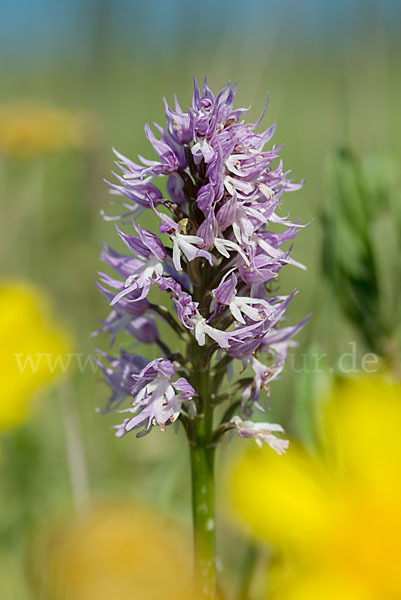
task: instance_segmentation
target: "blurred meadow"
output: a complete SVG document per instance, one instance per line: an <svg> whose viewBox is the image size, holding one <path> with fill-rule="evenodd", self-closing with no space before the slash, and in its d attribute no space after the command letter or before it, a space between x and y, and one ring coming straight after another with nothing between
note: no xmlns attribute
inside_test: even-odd
<svg viewBox="0 0 401 600"><path fill-rule="evenodd" d="M85 532L102 544L113 565L113 530L126 531L136 505L155 511L158 519L175 519L186 544L190 531L190 500L188 459L181 431L154 432L140 441L133 436L116 439L110 427L120 421L115 413L100 415L94 409L103 407L109 393L91 357L95 348L106 348L107 339L90 337L107 313L107 303L94 285L102 241L114 242L113 228L99 213L114 214L106 184L113 166L112 146L133 159L139 154L153 158L143 131L144 122L164 123L163 96L170 102L175 93L183 107L191 101L193 72L201 81L206 75L211 89L218 90L229 80L238 83L237 106L251 106L250 117L258 118L269 92L270 102L263 124L278 123L273 143L284 143L283 158L297 180L307 179L302 191L284 196L283 212L312 225L295 239L294 257L308 267L306 271L288 268L279 283L284 292L297 288L299 292L288 312L292 324L311 311L313 317L299 335L292 362L271 386L269 421L282 423L291 436L307 444L310 435L307 411L315 387L326 391L338 369L337 356L350 351L350 342L356 341L358 357L369 351L355 321L345 316L323 271L323 216L332 195L330 173L333 157L338 148L349 147L364 161L365 172L372 178L379 164L385 164L383 175L396 207L400 207L401 117L401 10L398 2L295 2L205 2L197 6L177 0L167 3L154 1L145 6L135 2L100 0L60 3L5 0L0 28L0 215L1 297L0 486L0 598L6 600L45 600L57 542L92 510L100 510L97 522L76 529L77 539ZM247 550L245 537L228 516L223 483L216 502L221 519L218 539L229 598L238 599L239 567ZM62 352L68 362L25 386L16 384L9 348L15 353L27 352L37 335L39 352ZM312 382L302 368L302 356L312 349L327 354ZM230 460L223 448L218 467L222 479ZM67 589L66 598L92 598L92 591L82 595ZM156 358L146 346L138 350L150 358ZM113 509L115 524L104 525ZM25 309L33 305L31 322Z"/></svg>

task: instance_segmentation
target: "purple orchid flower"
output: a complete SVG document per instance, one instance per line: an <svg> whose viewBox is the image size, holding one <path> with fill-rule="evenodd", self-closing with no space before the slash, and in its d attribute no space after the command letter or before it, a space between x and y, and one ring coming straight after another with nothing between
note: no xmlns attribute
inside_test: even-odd
<svg viewBox="0 0 401 600"><path fill-rule="evenodd" d="M245 123L246 109L233 107L236 88L228 84L215 96L206 82L200 87L195 78L193 97L189 108L183 109L175 97L172 109L164 99L166 129L156 124L145 126L145 134L156 155L153 160L139 156L137 163L115 150L119 174L114 174L116 182L110 184L112 193L123 197L124 219L131 215L130 231L115 228L129 251L125 256L105 245L100 258L114 271L115 277L101 272L98 285L112 306L112 310L97 332L109 332L112 344L123 330L137 343L156 344L166 355L150 363L139 372L133 368L129 387L119 387L134 399L127 411L134 414L116 429L118 436L137 428L147 433L154 425L163 428L180 418L184 422L191 417L202 395L196 375L203 352L206 369L230 368L237 359L254 371L241 387L240 412L261 406L260 397L282 370L294 336L306 321L293 326L280 327L288 305L296 292L283 296L274 295L271 290L282 268L289 266L305 268L292 257L291 243L304 226L280 213L283 193L300 189L304 183L294 182L280 159L281 146L269 144L277 126L273 125L258 133L258 129L267 107L267 101L258 122ZM152 212L159 220L159 233L143 229L137 220L144 211ZM173 333L168 340L162 341L154 321L155 315L170 325ZM112 373L103 371L112 386L121 371L121 356ZM252 427L239 421L234 424L241 437L247 437ZM187 345L185 357L177 351L176 335ZM268 438L274 429L257 430L257 439ZM165 178L167 198L158 187L159 178ZM175 309L171 312L163 305L168 300ZM177 370L184 376L172 381ZM157 298L157 304L152 304L147 298Z"/></svg>
<svg viewBox="0 0 401 600"><path fill-rule="evenodd" d="M117 358L111 356L97 349L97 354L106 362L106 366L95 354L94 361L101 370L105 378L111 389L112 393L107 406L102 412L108 412L113 409L118 408L130 393L133 384L132 375L141 372L146 363L146 359L142 356L134 355L122 350Z"/></svg>
<svg viewBox="0 0 401 600"><path fill-rule="evenodd" d="M168 425L175 422L180 415L183 405L187 405L188 410L194 415L195 406L191 401L196 392L186 379L182 377L173 382L171 380L175 373L174 363L166 359L162 358L153 361L146 365L138 374L133 373L132 377L135 381L130 390L130 394L134 397L131 408L120 411L134 413L133 417L124 420L123 424L116 426L117 433L119 437L132 430L145 427L137 436L142 436L149 432L152 426L158 425L162 431Z"/></svg>
<svg viewBox="0 0 401 600"><path fill-rule="evenodd" d="M253 422L248 420L244 421L238 416L234 416L230 422L241 437L249 438L253 438L259 447L262 447L263 443L268 444L277 454L281 454L285 453L289 446L289 441L277 437L272 432L284 433L284 430L281 425L264 422Z"/></svg>

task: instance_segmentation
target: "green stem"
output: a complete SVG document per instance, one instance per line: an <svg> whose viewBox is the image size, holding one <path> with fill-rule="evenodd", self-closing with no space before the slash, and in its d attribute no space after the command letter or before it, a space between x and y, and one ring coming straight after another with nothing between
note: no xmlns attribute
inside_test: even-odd
<svg viewBox="0 0 401 600"><path fill-rule="evenodd" d="M191 473L192 483L192 504L194 543L195 579L198 592L203 600L215 600L217 583L216 568L214 488L214 450L210 445L213 428L213 408L210 404L210 379L208 367L202 369L202 350L197 344L193 348L193 362L194 368L193 379L195 387L200 395L200 404L198 414L194 421L193 435L190 440Z"/></svg>
<svg viewBox="0 0 401 600"><path fill-rule="evenodd" d="M194 538L195 568L195 579L198 591L202 599L214 600L216 596L216 582L215 537L214 490L214 450L202 444L196 442L191 448L192 492L192 503Z"/></svg>

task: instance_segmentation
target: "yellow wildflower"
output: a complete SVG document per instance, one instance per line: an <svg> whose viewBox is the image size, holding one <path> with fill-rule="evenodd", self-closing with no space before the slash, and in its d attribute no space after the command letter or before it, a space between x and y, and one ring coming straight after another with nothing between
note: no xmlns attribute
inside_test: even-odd
<svg viewBox="0 0 401 600"><path fill-rule="evenodd" d="M59 530L57 534L36 543L34 548L33 565L35 588L38 595L45 600L109 600L113 598L136 598L140 600L194 600L193 588L191 536L184 533L170 520L155 512L140 506L129 506L122 504L97 509L88 517L69 524Z"/></svg>
<svg viewBox="0 0 401 600"><path fill-rule="evenodd" d="M0 378L1 382L0 395L0 429L20 423L27 415L32 394L45 384L59 376L62 368L59 358L64 358L70 346L70 341L66 335L60 331L51 314L48 300L42 292L27 282L0 281Z"/></svg>
<svg viewBox="0 0 401 600"><path fill-rule="evenodd" d="M80 116L69 111L51 107L30 101L23 101L13 104L0 106L0 153L8 157L25 158L82 146L84 140L84 119Z"/></svg>
<svg viewBox="0 0 401 600"><path fill-rule="evenodd" d="M271 573L271 590L269 598L284 600L395 600L401 597L401 385L377 376L339 381L335 386L334 392L323 413L321 450L312 455L293 442L286 457L278 457L273 452L251 449L236 467L232 479L232 500L236 510L255 536L274 545L281 553L283 560Z"/></svg>

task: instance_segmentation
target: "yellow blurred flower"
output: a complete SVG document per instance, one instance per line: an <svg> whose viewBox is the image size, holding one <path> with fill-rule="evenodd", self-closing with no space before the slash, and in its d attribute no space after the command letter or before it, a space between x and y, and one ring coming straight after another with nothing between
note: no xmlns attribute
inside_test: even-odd
<svg viewBox="0 0 401 600"><path fill-rule="evenodd" d="M127 506L123 504L97 509L89 517L68 524L44 543L34 546L33 562L35 590L43 600L107 600L113 598L147 600L194 600L192 572L192 560L191 537L179 529L176 524L151 510L136 506Z"/></svg>
<svg viewBox="0 0 401 600"><path fill-rule="evenodd" d="M1 382L0 395L0 429L20 423L27 415L32 394L45 384L55 379L63 371L60 359L67 354L72 343L67 335L60 330L58 325L51 313L48 300L44 294L28 282L0 281L0 378Z"/></svg>
<svg viewBox="0 0 401 600"><path fill-rule="evenodd" d="M322 422L322 439L320 451L313 455L293 442L286 457L276 456L273 452L251 449L235 468L232 477L232 501L237 513L256 537L272 544L281 554L282 560L270 573L270 598L284 600L395 600L401 597L401 385L379 376L338 381L324 411Z"/></svg>
<svg viewBox="0 0 401 600"><path fill-rule="evenodd" d="M85 122L82 116L66 110L51 107L30 101L24 101L13 104L0 106L0 153L8 157L25 158L82 146L85 137L84 128Z"/></svg>

